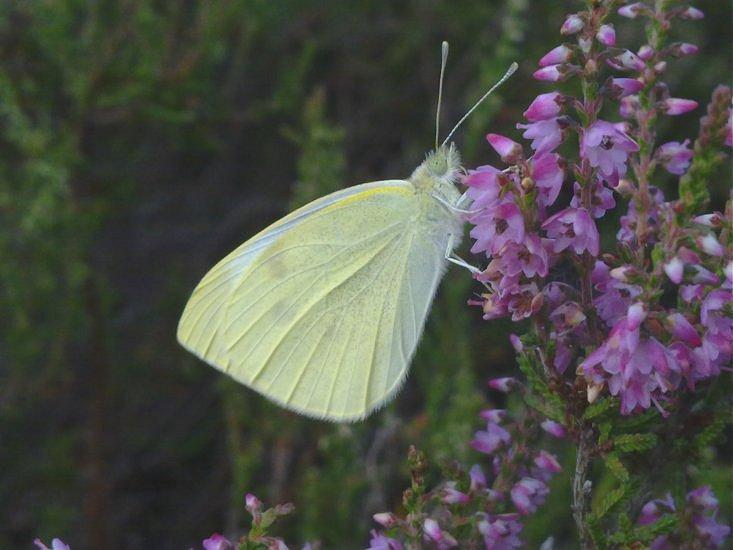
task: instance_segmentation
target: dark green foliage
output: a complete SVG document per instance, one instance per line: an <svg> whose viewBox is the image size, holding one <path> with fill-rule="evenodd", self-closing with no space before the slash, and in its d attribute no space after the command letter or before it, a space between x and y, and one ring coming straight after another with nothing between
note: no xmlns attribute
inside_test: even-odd
<svg viewBox="0 0 733 550"><path fill-rule="evenodd" d="M408 473L402 459L413 442L432 459L422 475L433 482L443 458L480 459L467 445L484 401L483 380L516 372L506 323L485 323L465 302L476 288L465 274L452 269L442 287L406 387L395 403L363 424L339 426L307 420L282 410L208 368L175 344L175 325L188 295L205 271L226 253L293 207L340 187L370 180L407 176L431 146L440 40L451 40L443 120L444 133L514 59L521 69L456 137L469 166L497 161L484 145L484 133L497 130L518 139L514 125L539 88L529 79L536 60L554 45L566 4L472 0L427 2L315 1L32 0L0 4L0 493L0 548L26 548L35 537L61 537L74 548L139 548L162 544L171 548L196 547L213 532L238 532L250 524L242 505L245 490L270 503L293 501L298 509L273 527L290 541L321 539L325 548L363 548L374 512L399 507ZM701 44L703 64L686 60L671 74L681 95L698 99L730 69L730 52L729 7L715 2L692 42ZM692 426L673 420L687 435L674 451L699 456L700 479L731 489L716 450L726 411L712 411L706 403ZM569 450L547 506L525 529L529 545L537 548L552 529L559 547L572 545L566 486L574 458ZM536 375L541 366L534 358L519 362L534 391L512 407L532 406L560 422L564 411ZM616 402L607 399L585 409L600 433ZM631 418L623 433L605 433L608 441L646 432L656 413L636 427ZM638 452L621 456L632 480ZM613 491L622 482L617 470L608 477Z"/></svg>

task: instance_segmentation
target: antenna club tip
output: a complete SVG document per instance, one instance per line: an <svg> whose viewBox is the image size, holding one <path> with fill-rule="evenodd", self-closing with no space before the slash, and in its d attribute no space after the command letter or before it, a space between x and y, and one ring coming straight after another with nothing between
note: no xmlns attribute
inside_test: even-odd
<svg viewBox="0 0 733 550"><path fill-rule="evenodd" d="M516 61L514 63L513 61L509 68L508 72L511 73L515 72L518 69L519 65Z"/></svg>

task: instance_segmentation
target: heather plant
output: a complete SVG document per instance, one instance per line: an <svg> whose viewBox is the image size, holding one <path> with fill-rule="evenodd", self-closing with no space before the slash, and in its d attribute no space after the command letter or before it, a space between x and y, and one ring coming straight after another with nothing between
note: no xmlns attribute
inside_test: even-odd
<svg viewBox="0 0 733 550"><path fill-rule="evenodd" d="M694 487L709 455L706 450L723 432L731 399L717 379L728 372L733 353L731 200L722 211L709 211L708 181L717 175L731 144L731 90L721 85L713 93L697 138L659 143L658 126L669 118L693 112L699 106L694 100L675 97L662 79L674 59L697 54L696 45L669 40L671 26L703 18L703 12L689 5L660 0L653 5L638 3L622 5L611 0L588 2L585 10L568 15L560 30L566 41L543 56L533 77L555 87L535 97L517 125L530 148L498 133L486 137L503 164L469 170L463 180L473 202L469 216L474 253L486 255L487 263L475 277L488 289L470 304L481 307L486 321L507 317L527 330L520 336L511 335L521 375L490 380L491 389L522 399L515 412L490 407L480 413L485 428L476 431L469 445L485 459L469 468L456 461L443 465L443 480L432 487L426 480L427 457L413 447L407 456L412 479L399 512L377 512L369 548L521 548L523 523L540 508L548 495L550 479L563 469L558 458L539 443L542 431L577 447L571 485L573 514L581 547L713 548L722 546L731 529L718 520L718 502L708 486ZM617 43L614 20L641 19L645 27L644 42L636 51ZM613 212L621 212L614 238L604 238L614 224ZM650 497L660 491L668 496L655 500Z"/></svg>

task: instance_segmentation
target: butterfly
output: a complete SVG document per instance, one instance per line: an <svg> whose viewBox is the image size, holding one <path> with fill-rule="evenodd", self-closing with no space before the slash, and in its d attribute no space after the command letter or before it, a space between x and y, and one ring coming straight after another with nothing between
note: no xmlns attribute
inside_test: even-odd
<svg viewBox="0 0 733 550"><path fill-rule="evenodd" d="M468 199L456 187L460 173L460 154L449 140L457 128L484 99L516 70L516 63L459 121L442 144L438 145L440 107L448 44L443 42L435 147L407 179L378 181L346 188L311 202L264 229L217 263L202 279L188 300L178 326L177 339L186 349L214 367L284 407L307 416L339 422L359 421L391 400L403 386L434 297L449 261L476 270L452 253L461 240Z"/></svg>

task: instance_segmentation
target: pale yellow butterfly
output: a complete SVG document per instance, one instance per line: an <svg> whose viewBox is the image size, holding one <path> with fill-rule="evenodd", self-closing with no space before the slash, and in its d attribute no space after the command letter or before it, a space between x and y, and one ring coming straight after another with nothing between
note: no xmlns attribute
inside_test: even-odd
<svg viewBox="0 0 733 550"><path fill-rule="evenodd" d="M361 419L389 401L403 385L436 291L449 261L474 269L451 253L462 237L464 198L455 186L460 168L460 157L453 144L446 145L455 130L480 103L517 68L514 63L505 76L475 104L438 146L438 122L448 44L443 43L435 148L407 179L371 182L335 192L298 209L251 238L215 265L194 290L179 322L177 337L183 346L203 360L284 407L312 417L345 422Z"/></svg>

